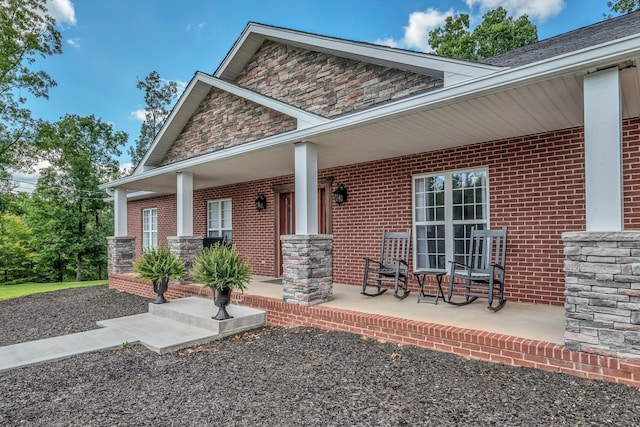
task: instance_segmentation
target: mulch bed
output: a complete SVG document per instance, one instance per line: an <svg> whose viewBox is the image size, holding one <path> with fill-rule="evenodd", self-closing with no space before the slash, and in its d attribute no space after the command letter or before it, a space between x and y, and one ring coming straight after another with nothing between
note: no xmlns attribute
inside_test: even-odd
<svg viewBox="0 0 640 427"><path fill-rule="evenodd" d="M174 353L158 355L139 345L75 356L68 359L0 373L0 425L93 426L131 425L314 426L506 425L513 426L565 425L569 426L640 425L640 390L631 387L535 370L467 360L457 356L414 347L381 342L342 332L329 332L311 328L283 328L265 327L206 345L184 349ZM151 300L111 290L101 286L42 294L0 302L0 341L2 345L96 328L95 321L145 312Z"/></svg>

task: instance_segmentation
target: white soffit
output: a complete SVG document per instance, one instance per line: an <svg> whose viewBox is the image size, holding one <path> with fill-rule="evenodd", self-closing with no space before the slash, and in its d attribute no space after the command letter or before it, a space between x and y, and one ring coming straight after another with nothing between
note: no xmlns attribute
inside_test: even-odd
<svg viewBox="0 0 640 427"><path fill-rule="evenodd" d="M215 77L227 80L233 80L238 76L265 40L270 40L308 50L321 52L340 57L371 63L390 68L443 78L447 77L457 81L465 80L496 72L505 68L496 66L465 61L428 54L378 45L335 38L254 23L249 23L241 35L214 74Z"/></svg>

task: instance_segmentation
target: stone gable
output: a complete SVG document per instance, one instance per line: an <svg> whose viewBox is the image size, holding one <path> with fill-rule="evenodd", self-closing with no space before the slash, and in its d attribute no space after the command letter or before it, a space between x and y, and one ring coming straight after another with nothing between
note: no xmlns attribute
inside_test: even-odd
<svg viewBox="0 0 640 427"><path fill-rule="evenodd" d="M161 165L166 165L197 156L257 140L296 129L296 119L218 89L214 87L201 103L197 110L187 123L163 159Z"/></svg>
<svg viewBox="0 0 640 427"><path fill-rule="evenodd" d="M394 69L306 50L266 40L236 80L237 84L304 110L324 117L331 118L361 110L377 105L443 86L442 79Z"/></svg>

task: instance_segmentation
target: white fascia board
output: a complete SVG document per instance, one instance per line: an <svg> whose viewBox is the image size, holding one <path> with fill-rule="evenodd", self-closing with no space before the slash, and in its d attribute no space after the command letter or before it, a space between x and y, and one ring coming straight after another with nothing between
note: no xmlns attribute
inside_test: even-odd
<svg viewBox="0 0 640 427"><path fill-rule="evenodd" d="M170 127L179 111L183 108L195 87L199 81L197 72L189 83L178 101L172 110L149 148L131 175L132 176L139 175L147 171L148 167L153 167L153 165L146 165L148 159L162 139L165 134Z"/></svg>
<svg viewBox="0 0 640 427"><path fill-rule="evenodd" d="M446 73L464 76L468 79L506 69L503 67L466 61L434 55L366 43L345 40L286 29L266 26L254 23L250 23L245 29L236 43L218 69L214 74L215 78L223 76L227 68L244 45L245 40L252 34L259 34L268 39L312 50L317 50L335 55L363 61L376 63L384 66L425 74L434 75L442 77Z"/></svg>
<svg viewBox="0 0 640 427"><path fill-rule="evenodd" d="M201 81L224 91L258 104L295 118L299 121L299 128L303 128L317 125L328 122L330 120L294 107L290 105L247 89L241 87L202 73L197 73L197 78Z"/></svg>
<svg viewBox="0 0 640 427"><path fill-rule="evenodd" d="M251 152L265 149L282 144L292 144L304 140L313 141L314 137L348 128L419 111L431 109L524 85L576 72L588 72L607 65L613 65L640 55L640 33L623 39L531 64L443 88L402 100L376 107L312 127L278 135L189 159L173 164L157 168L143 174L145 178L176 171L200 164L233 157ZM100 188L124 186L128 183L137 181L141 177L129 176L104 185Z"/></svg>

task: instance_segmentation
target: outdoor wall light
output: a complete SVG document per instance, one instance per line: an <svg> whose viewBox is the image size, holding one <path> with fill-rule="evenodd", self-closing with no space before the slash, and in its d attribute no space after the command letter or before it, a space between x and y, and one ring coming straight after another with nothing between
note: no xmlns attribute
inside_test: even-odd
<svg viewBox="0 0 640 427"><path fill-rule="evenodd" d="M267 200L264 194L259 194L257 198L255 200L255 206L257 210L257 211L261 211L267 208Z"/></svg>
<svg viewBox="0 0 640 427"><path fill-rule="evenodd" d="M347 190L344 185L340 183L332 194L333 194L335 202L339 205L347 201Z"/></svg>

